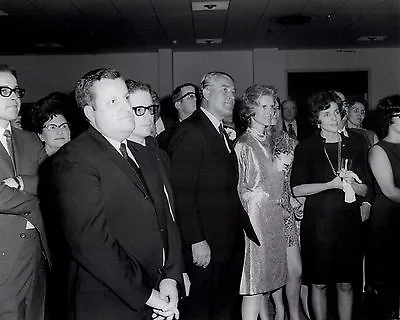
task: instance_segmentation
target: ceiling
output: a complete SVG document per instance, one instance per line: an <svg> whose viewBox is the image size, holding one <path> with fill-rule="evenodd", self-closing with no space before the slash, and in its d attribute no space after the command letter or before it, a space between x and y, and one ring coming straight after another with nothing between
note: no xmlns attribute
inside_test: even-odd
<svg viewBox="0 0 400 320"><path fill-rule="evenodd" d="M56 54L152 51L161 48L171 48L175 50L221 50L259 48L300 49L321 49L328 48L343 49L385 47L400 47L400 0L230 0L228 10L209 10L192 12L192 0L0 0L0 10L8 15L0 16L0 27L3 32L3 40L0 46L0 54ZM303 25L282 25L277 22L278 17L294 14L311 16L311 21ZM196 44L197 38L204 39L218 38L223 40L221 44ZM387 36L384 40L356 41L363 36Z"/></svg>

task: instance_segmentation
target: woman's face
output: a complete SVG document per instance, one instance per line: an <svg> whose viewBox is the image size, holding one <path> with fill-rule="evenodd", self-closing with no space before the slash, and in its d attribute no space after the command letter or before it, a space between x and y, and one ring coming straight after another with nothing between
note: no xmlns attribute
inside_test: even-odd
<svg viewBox="0 0 400 320"><path fill-rule="evenodd" d="M340 125L341 118L340 111L338 105L334 102L330 102L329 107L328 109L319 112L318 120L320 121L321 130L327 132L333 133L338 132Z"/></svg>
<svg viewBox="0 0 400 320"><path fill-rule="evenodd" d="M276 125L279 117L280 113L279 105L274 97L269 95L264 95L259 98L259 102L255 109L255 113L253 117L254 121L265 126Z"/></svg>
<svg viewBox="0 0 400 320"><path fill-rule="evenodd" d="M41 134L39 134L39 138L45 143L46 149L51 150L57 150L61 147L66 143L70 141L70 137L71 133L68 123L63 115L58 114L53 116L45 123Z"/></svg>
<svg viewBox="0 0 400 320"><path fill-rule="evenodd" d="M400 113L398 114L393 115L391 123L389 127L389 130L393 130L394 131L398 134L400 134Z"/></svg>
<svg viewBox="0 0 400 320"><path fill-rule="evenodd" d="M366 113L365 107L364 105L358 102L355 103L355 104L348 108L348 114L347 116L349 121L356 126L361 127L362 125L362 121L364 120L365 116L365 111Z"/></svg>

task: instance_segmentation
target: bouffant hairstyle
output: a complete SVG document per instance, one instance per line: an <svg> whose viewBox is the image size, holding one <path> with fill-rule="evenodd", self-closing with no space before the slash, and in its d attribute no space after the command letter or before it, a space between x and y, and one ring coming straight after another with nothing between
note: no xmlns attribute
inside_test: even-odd
<svg viewBox="0 0 400 320"><path fill-rule="evenodd" d="M393 116L398 115L400 115L400 94L395 94L397 95L393 95L385 97L380 100L377 105L377 110L379 117L382 130L387 134L387 131L389 127L393 122Z"/></svg>
<svg viewBox="0 0 400 320"><path fill-rule="evenodd" d="M240 119L243 123L246 128L250 126L251 122L251 118L255 113L255 109L259 103L259 99L263 96L271 96L275 99L277 99L277 90L272 86L261 85L255 84L246 89L244 93L241 98L241 102L239 105L239 115Z"/></svg>
<svg viewBox="0 0 400 320"><path fill-rule="evenodd" d="M67 120L68 116L66 113L74 106L72 98L68 95L64 93L58 92L53 92L37 101L32 107L27 115L29 117L28 121L22 121L30 127L27 129L25 124L24 128L36 133L38 134L42 133L44 124L49 120L58 115L63 115Z"/></svg>
<svg viewBox="0 0 400 320"><path fill-rule="evenodd" d="M338 105L341 115L343 111L343 101L338 94L334 91L322 91L311 96L308 101L311 116L310 121L313 125L319 125L319 119L318 119L320 112L329 109L331 102L335 102Z"/></svg>

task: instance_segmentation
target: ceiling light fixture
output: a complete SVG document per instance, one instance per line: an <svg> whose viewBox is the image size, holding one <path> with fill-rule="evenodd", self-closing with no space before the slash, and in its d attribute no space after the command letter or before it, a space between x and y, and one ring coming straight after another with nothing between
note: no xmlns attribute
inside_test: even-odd
<svg viewBox="0 0 400 320"><path fill-rule="evenodd" d="M363 36L359 38L358 37L357 41L367 41L371 42L376 41L381 41L387 38L387 36Z"/></svg>
<svg viewBox="0 0 400 320"><path fill-rule="evenodd" d="M0 16L7 16L9 15L5 12L1 10L0 11Z"/></svg>
<svg viewBox="0 0 400 320"><path fill-rule="evenodd" d="M218 44L222 43L222 38L210 38L206 39L196 39L196 44L206 44L204 45Z"/></svg>
<svg viewBox="0 0 400 320"><path fill-rule="evenodd" d="M209 1L205 2L192 2L192 10L195 11L214 11L227 10L229 6L230 1Z"/></svg>

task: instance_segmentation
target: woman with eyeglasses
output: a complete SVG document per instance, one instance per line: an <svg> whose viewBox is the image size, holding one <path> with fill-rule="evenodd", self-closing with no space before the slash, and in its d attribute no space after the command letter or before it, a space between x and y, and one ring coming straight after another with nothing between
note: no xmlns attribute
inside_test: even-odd
<svg viewBox="0 0 400 320"><path fill-rule="evenodd" d="M379 319L398 319L399 311L400 278L399 269L400 262L399 249L400 211L400 95L393 95L380 100L377 106L377 111L381 122L381 126L386 132L386 136L371 148L369 156L369 163L376 182L375 187L375 198L372 205L370 223L370 240L366 258L367 276L367 286L371 292L377 292L384 302L384 305L378 307L380 311Z"/></svg>
<svg viewBox="0 0 400 320"><path fill-rule="evenodd" d="M71 140L71 134L70 125L66 118L65 113L68 108L70 109L72 104L71 98L67 95L59 92L54 92L36 102L28 112L27 114L24 114L22 120L21 118L22 126L26 129L35 132L43 143L46 153L50 156L56 152L65 144ZM26 115L29 119L25 118Z"/></svg>
<svg viewBox="0 0 400 320"><path fill-rule="evenodd" d="M276 133L275 129L280 113L276 89L270 86L254 85L246 90L242 97L239 112L240 118L245 123L246 130L237 140L235 147L239 165L239 174L238 191L240 199L261 244L258 246L246 238L245 243L245 257L240 286L240 293L243 297L241 312L243 320L257 320L258 316L263 320L269 319L268 312L268 298L271 292L277 301L282 301L282 287L287 283L287 261L284 219L284 188L285 172L289 169L293 153L293 147L289 146L292 142ZM276 304L275 320L284 320L284 312L283 303Z"/></svg>

